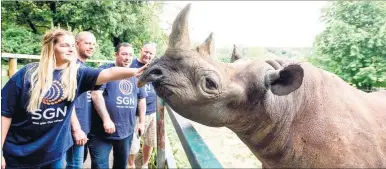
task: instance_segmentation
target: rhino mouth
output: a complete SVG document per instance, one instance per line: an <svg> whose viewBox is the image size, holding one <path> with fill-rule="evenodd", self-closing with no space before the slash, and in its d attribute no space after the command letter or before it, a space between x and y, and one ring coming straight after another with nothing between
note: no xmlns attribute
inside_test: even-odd
<svg viewBox="0 0 386 169"><path fill-rule="evenodd" d="M162 98L169 97L175 94L173 89L175 88L175 86L170 84L159 81L158 82L154 82L152 83L155 90L157 94L158 95L164 97Z"/></svg>
<svg viewBox="0 0 386 169"><path fill-rule="evenodd" d="M146 70L145 71L139 79L137 85L138 87L142 87L149 83L152 83L157 95L164 99L171 96L175 94L174 90L176 87L176 85L173 85L172 83L166 82L169 80L164 75L164 71L161 67L155 66L151 66L153 67L150 67Z"/></svg>
<svg viewBox="0 0 386 169"><path fill-rule="evenodd" d="M164 77L163 72L160 67L156 66L152 66L146 69L138 80L137 85L138 87L142 87L146 85L148 83L152 83L152 82L160 84L164 79L165 75Z"/></svg>

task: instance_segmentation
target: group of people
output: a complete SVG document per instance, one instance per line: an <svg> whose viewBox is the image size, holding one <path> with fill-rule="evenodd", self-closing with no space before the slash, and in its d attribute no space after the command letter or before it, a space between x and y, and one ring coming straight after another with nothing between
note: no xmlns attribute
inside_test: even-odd
<svg viewBox="0 0 386 169"><path fill-rule="evenodd" d="M96 44L96 37L90 32L85 31L78 33L75 38L71 32L57 28L47 32L43 38L40 62L27 64L12 76L2 89L1 100L2 108L2 168L82 168L87 155L91 155L91 168L109 168L109 155L113 148L113 168L135 168L135 155L140 149L140 139L143 138L142 152L143 156L142 168L147 168L153 149L156 145L156 105L160 103L151 83L139 89L136 85L139 77L156 54L156 45L152 43L144 44L140 51L140 56L135 59L133 46L128 43L119 43L115 49L115 62L105 64L97 68L86 67L85 61L94 55Z"/></svg>

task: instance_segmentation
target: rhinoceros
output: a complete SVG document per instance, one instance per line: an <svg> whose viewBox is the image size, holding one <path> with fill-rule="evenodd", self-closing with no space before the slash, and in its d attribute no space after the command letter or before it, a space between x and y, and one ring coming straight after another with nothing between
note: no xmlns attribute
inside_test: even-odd
<svg viewBox="0 0 386 169"><path fill-rule="evenodd" d="M138 85L142 86L147 83L152 83L158 96L165 100L169 106L183 117L207 126L218 127L224 126L232 130L248 147L262 164L263 168L373 168L386 167L386 92L382 91L370 93L363 92L350 85L336 75L316 67L309 63L286 60L271 60L243 59L230 63L223 63L212 59L213 51L213 33L208 37L203 44L195 48L191 48L187 20L191 5L189 4L180 11L173 24L172 31L169 37L169 43L164 55L153 61L139 79Z"/></svg>

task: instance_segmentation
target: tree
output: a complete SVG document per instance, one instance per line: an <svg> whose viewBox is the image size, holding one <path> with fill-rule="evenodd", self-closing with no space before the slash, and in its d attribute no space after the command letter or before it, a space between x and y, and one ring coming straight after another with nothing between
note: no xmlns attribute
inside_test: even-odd
<svg viewBox="0 0 386 169"><path fill-rule="evenodd" d="M324 69L335 73L347 82L360 89L367 90L371 90L377 87L386 87L386 1L335 1L330 3L328 7L323 10L322 15L322 19L326 24L326 28L322 33L318 35L314 43L314 53L316 56L311 57L310 61Z"/></svg>
<svg viewBox="0 0 386 169"><path fill-rule="evenodd" d="M21 27L28 29L35 34L43 34L45 30L50 29L52 24L51 22L53 17L54 17L50 9L50 4L56 2L45 2L23 1L8 1L6 2L2 2L2 29L7 29L9 25L15 24Z"/></svg>
<svg viewBox="0 0 386 169"><path fill-rule="evenodd" d="M41 45L40 43L41 37L40 37L33 33L29 31L24 27L19 27L15 25L9 25L9 28L4 31L1 32L3 44L2 45L2 51L8 53L25 53L32 54L36 55L40 53L40 49ZM8 43L3 43L6 42Z"/></svg>
<svg viewBox="0 0 386 169"><path fill-rule="evenodd" d="M126 42L131 43L134 47L137 53L144 43L152 41L158 45L158 54L162 53L165 49L167 36L160 27L159 17L162 10L163 2L133 1L105 1L95 0L93 1L8 1L2 2L2 29L6 30L12 22L21 27L28 29L34 34L41 36L49 29L54 26L68 29L76 33L80 31L91 31L96 35L98 42L98 49L96 55L92 58L99 59L111 59L114 52L114 46L121 42ZM7 41L2 43L9 43Z"/></svg>

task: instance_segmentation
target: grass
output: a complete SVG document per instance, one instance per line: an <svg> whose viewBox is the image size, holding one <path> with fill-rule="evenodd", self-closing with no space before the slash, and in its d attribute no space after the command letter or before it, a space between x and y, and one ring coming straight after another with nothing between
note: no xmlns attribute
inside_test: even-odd
<svg viewBox="0 0 386 169"><path fill-rule="evenodd" d="M1 83L2 89L6 83L9 79L9 77L7 76L2 76L1 79Z"/></svg>
<svg viewBox="0 0 386 169"><path fill-rule="evenodd" d="M167 136L169 140L170 145L178 168L192 168L189 162L185 152L179 139L176 131L175 130L168 113L167 112L165 107L165 118L164 116L165 122L164 120L165 126L165 133Z"/></svg>

